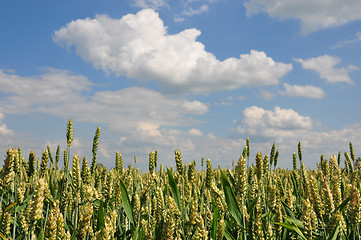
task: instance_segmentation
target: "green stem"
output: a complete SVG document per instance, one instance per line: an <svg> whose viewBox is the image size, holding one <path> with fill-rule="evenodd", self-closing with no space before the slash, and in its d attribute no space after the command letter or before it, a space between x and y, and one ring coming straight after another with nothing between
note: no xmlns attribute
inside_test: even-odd
<svg viewBox="0 0 361 240"><path fill-rule="evenodd" d="M16 233L15 235L16 231L16 207L15 210L14 217L13 232L13 240L15 239Z"/></svg>

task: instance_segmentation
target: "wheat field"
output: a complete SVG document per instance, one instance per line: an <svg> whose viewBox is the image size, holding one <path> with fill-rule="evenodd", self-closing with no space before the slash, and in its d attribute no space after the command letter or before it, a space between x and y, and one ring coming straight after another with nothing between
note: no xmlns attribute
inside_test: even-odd
<svg viewBox="0 0 361 240"><path fill-rule="evenodd" d="M361 205L360 185L361 167L361 159L356 157L351 142L349 152L339 153L326 159L322 154L316 169L307 170L303 164L301 142L292 160L293 170L277 168L278 152L274 143L271 147L269 153L258 152L255 158L256 164L249 166L250 156L250 144L248 138L242 154L231 169L213 168L210 159L202 159L196 168L196 162L183 163L180 150L175 150L175 168L158 165L158 155L156 150L149 153L149 171L143 172L130 165L124 168L121 153L116 152L114 168L108 169L96 160L100 128L98 127L94 136L91 162L76 155L70 156L74 133L71 119L67 125L67 146L62 152L59 145L54 155L48 146L38 159L32 151L25 157L20 148L9 148L6 153L4 163L0 171L0 238L6 239L228 239L360 239ZM61 160L63 167L59 168Z"/></svg>

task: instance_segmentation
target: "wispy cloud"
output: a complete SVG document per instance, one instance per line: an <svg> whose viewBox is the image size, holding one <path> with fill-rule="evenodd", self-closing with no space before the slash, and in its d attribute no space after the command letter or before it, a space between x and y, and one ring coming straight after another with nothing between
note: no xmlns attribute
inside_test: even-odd
<svg viewBox="0 0 361 240"><path fill-rule="evenodd" d="M354 44L358 42L361 42L361 31L360 31L355 34L355 38L348 40L345 39L337 43L333 46L332 45L331 49L341 48L347 45Z"/></svg>
<svg viewBox="0 0 361 240"><path fill-rule="evenodd" d="M290 85L286 83L282 85L285 87L285 91L282 91L278 92L282 95L285 95L291 97L303 97L307 98L320 99L324 98L325 94L325 92L320 88L315 86L307 85L303 86L297 85Z"/></svg>
<svg viewBox="0 0 361 240"><path fill-rule="evenodd" d="M7 73L0 71L0 92L6 94L0 101L0 113L13 114L44 113L62 117L73 116L74 120L97 123L100 122L107 123L112 131L120 133L128 133L135 129L145 129L141 126L158 126L158 128L165 126L174 126L189 125L195 122L190 116L202 115L208 112L208 106L200 101L194 100L188 100L182 97L170 97L153 90L139 87L133 87L110 91L99 91L91 94L91 88L92 84L85 76L73 74L67 71L54 69L50 69L40 75L29 77L20 76L13 73Z"/></svg>
<svg viewBox="0 0 361 240"><path fill-rule="evenodd" d="M174 20L176 22L182 22L187 20L187 18L196 15L200 15L209 12L210 6L210 5L219 0L189 0L183 1L185 0L182 1L182 5L183 11L182 9L181 13L175 15Z"/></svg>
<svg viewBox="0 0 361 240"><path fill-rule="evenodd" d="M208 5L204 5L206 4L202 5L199 9L193 9L192 7L188 7L187 9L183 11L182 15L188 16L199 15L203 13L208 11L209 9Z"/></svg>
<svg viewBox="0 0 361 240"><path fill-rule="evenodd" d="M262 89L260 89L259 94L259 96L265 100L271 100L276 94L266 90Z"/></svg>
<svg viewBox="0 0 361 240"><path fill-rule="evenodd" d="M158 9L162 7L168 6L168 0L134 0L134 5L139 7L142 8L147 8Z"/></svg>
<svg viewBox="0 0 361 240"><path fill-rule="evenodd" d="M225 99L223 98L218 101L214 103L214 105L229 106L231 106L233 101L236 99L232 96L229 96Z"/></svg>
<svg viewBox="0 0 361 240"><path fill-rule="evenodd" d="M302 33L306 34L331 27L340 26L352 21L361 20L361 1L357 0L344 1L334 0L328 0L326 4L324 0L304 0L300 1L280 0L249 0L244 3L244 5L247 11L247 15L249 16L263 12L267 13L272 17L282 19L280 20L294 18L300 20Z"/></svg>
<svg viewBox="0 0 361 240"><path fill-rule="evenodd" d="M238 96L237 99L239 100L243 100L247 97L243 96Z"/></svg>

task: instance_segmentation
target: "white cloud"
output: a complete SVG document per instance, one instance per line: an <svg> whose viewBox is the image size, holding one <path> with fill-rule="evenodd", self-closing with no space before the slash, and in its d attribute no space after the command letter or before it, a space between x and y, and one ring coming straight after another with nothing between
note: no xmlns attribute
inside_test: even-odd
<svg viewBox="0 0 361 240"><path fill-rule="evenodd" d="M191 0L189 1L182 1L183 5L182 3L183 11L179 14L178 14L174 17L174 21L177 23L185 21L187 17L193 16L196 15L200 15L209 11L209 4L213 3L218 0L197 1L199 0L193 1L195 0ZM208 3L200 5L202 4L199 2ZM191 5L196 5L195 7L189 6ZM198 2L197 4L193 4L196 2Z"/></svg>
<svg viewBox="0 0 361 240"><path fill-rule="evenodd" d="M184 17L181 17L178 16L174 17L174 22L178 23L183 22L186 20Z"/></svg>
<svg viewBox="0 0 361 240"><path fill-rule="evenodd" d="M91 63L97 69L101 69L108 73L114 73L118 76L122 75L144 81L155 81L163 87L167 92L180 93L206 94L213 91L235 89L244 86L254 86L277 85L280 77L292 70L292 64L287 64L276 62L261 51L251 50L250 54L241 54L239 58L230 58L220 61L211 53L206 51L204 45L196 40L201 33L199 30L192 28L173 35L168 34L166 28L156 12L150 9L140 10L137 14L128 14L119 19L113 19L103 15L99 15L94 19L86 18L70 22L66 26L55 32L53 39L57 44L69 48L74 45L77 54L86 61Z"/></svg>
<svg viewBox="0 0 361 240"><path fill-rule="evenodd" d="M188 130L188 134L194 136L203 136L203 134L200 130L195 128L192 128Z"/></svg>
<svg viewBox="0 0 361 240"><path fill-rule="evenodd" d="M1 124L3 117L2 113L27 116L32 114L37 115L41 113L63 118L65 123L70 116L76 126L80 122L92 123L102 125L101 144L103 145L99 150L99 154L109 161L115 151L121 149L126 154L132 154L145 153L156 148L165 152L177 148L194 146L191 138L203 136L201 131L193 128L188 131L175 130L179 126L190 126L201 121L193 119L193 115L200 115L208 112L208 106L202 102L194 100L190 101L182 97L166 96L156 91L138 87L132 87L119 90L92 92L91 83L86 77L55 69L49 69L41 75L29 77L18 76L13 72L0 71L0 93L5 93L0 100L0 149L5 149L13 144L24 146L41 153L43 144L33 135L19 132L8 129L5 124ZM89 153L91 144L89 139L77 139L73 144L72 153L85 154ZM54 148L59 144L65 146L64 140L46 142ZM109 139L120 139L118 142ZM54 136L49 136L52 140Z"/></svg>
<svg viewBox="0 0 361 240"><path fill-rule="evenodd" d="M213 103L215 106L220 106L218 105L223 106L230 106L232 105L232 101L234 100L232 96L228 96L226 100L224 99L220 99L220 100Z"/></svg>
<svg viewBox="0 0 361 240"><path fill-rule="evenodd" d="M243 135L245 140L245 136L249 136L251 145L251 162L254 162L254 158L257 152L260 151L264 154L269 154L273 142L275 142L280 154L278 164L279 167L286 168L292 168L292 153L298 151L297 146L300 141L302 145L302 149L303 161L307 168L316 168L316 165L319 161L322 153L326 159L333 155L337 155L339 151L342 153L342 157L341 164L344 165L344 160L343 153L349 151L348 144L352 141L357 156L361 153L356 151L361 148L361 141L359 137L361 133L361 124L355 124L357 125L346 126L340 129L325 131L309 131L305 130L296 132L286 136L283 134L276 135L271 138L267 137L262 139L262 137L255 135Z"/></svg>
<svg viewBox="0 0 361 240"><path fill-rule="evenodd" d="M156 137L160 137L161 135L160 131L159 130L159 125L155 123L145 122L138 122L136 129L136 132L146 136Z"/></svg>
<svg viewBox="0 0 361 240"><path fill-rule="evenodd" d="M301 137L304 139L305 146L310 149L320 151L319 154L324 153L326 157L331 155L336 154L343 149L348 152L348 146L349 142L353 142L354 149L360 149L361 145L361 141L359 137L361 133L361 124L352 124L354 125L349 125L339 129L325 131L321 131L317 132L315 131ZM361 152L356 153L358 156Z"/></svg>
<svg viewBox="0 0 361 240"><path fill-rule="evenodd" d="M205 12L208 12L209 8L208 5L204 5L206 4L202 5L199 9L193 9L192 7L188 7L188 9L186 9L183 13L183 15L188 16L199 15Z"/></svg>
<svg viewBox="0 0 361 240"><path fill-rule="evenodd" d="M99 144L108 151L105 152L112 157L110 159L103 157L99 161L112 167L114 166L114 154L116 149L122 153L125 166L129 163L133 164L133 156L136 155L138 160L137 166L147 171L148 161L148 152L158 150L158 165L168 166L175 165L173 149L180 149L182 153L182 158L184 162L190 162L196 160L197 164L197 168L200 168L200 161L202 157L211 159L213 167L219 165L223 167L230 166L233 160L236 161L242 152L246 137L250 137L251 143L251 154L250 161L254 163L256 153L261 150L262 154L268 154L274 141L280 152L278 166L292 168L292 153L297 151L297 145L300 140L302 144L303 157L306 167L315 167L319 160L321 154L324 154L326 158L341 151L341 152L348 151L348 143L352 141L357 155L358 155L357 149L361 148L361 141L359 137L361 133L361 124L348 126L335 130L327 130L317 131L312 128L313 123L309 117L301 115L291 109L283 109L263 110L260 108L254 112L260 112L262 116L260 119L247 112L248 119L256 124L244 124L249 128L242 132L237 129L245 118L245 114L240 121L236 123L233 131L238 133L237 137L230 138L217 136L211 133L200 133L200 129L192 128L184 131L167 128L159 128L155 125L148 125L148 131L155 133L153 136L142 134L135 132L128 134L119 141L104 141ZM91 150L91 142L84 143L82 139L83 146L85 150L79 152L89 153ZM101 139L108 138L103 133Z"/></svg>
<svg viewBox="0 0 361 240"><path fill-rule="evenodd" d="M167 1L168 0L134 0L134 5L139 7L142 8L146 8L159 9L159 8L168 6Z"/></svg>
<svg viewBox="0 0 361 240"><path fill-rule="evenodd" d="M106 144L105 144L101 141L100 140L98 150L101 155L108 159L109 159L115 155L115 153L110 151L107 146Z"/></svg>
<svg viewBox="0 0 361 240"><path fill-rule="evenodd" d="M118 144L124 153L139 153L139 159L143 158L143 163L147 165L147 152L158 149L160 163L167 166L174 165L174 158L173 149L180 149L182 153L182 158L184 162L190 162L195 159L199 169L201 157L210 158L214 167L218 165L225 167L230 166L233 160L237 160L242 151L246 137L250 137L251 143L251 165L257 152L260 151L264 154L268 154L274 141L280 151L279 167L292 167L292 153L297 151L297 145L300 140L302 144L303 156L306 167L316 167L316 164L319 160L321 154L325 154L326 158L341 151L348 151L348 142L353 142L355 150L361 148L361 141L359 137L361 133L361 125L357 125L347 126L337 130L333 130L329 131L325 130L319 131L312 129L313 122L310 117L301 115L292 109L284 109L277 107L272 110L267 110L254 106L244 110L242 118L239 122L235 122L235 127L231 130L239 135L231 138L217 136L211 133L203 133L198 129L192 128L186 131L170 129L159 129L161 137L153 137L153 143L147 142L139 137L131 136L131 139Z"/></svg>
<svg viewBox="0 0 361 240"><path fill-rule="evenodd" d="M351 84L354 82L351 79L348 74L354 70L358 70L358 68L350 64L347 68L335 68L335 66L341 62L342 59L327 55L323 55L315 58L305 59L293 59L297 62L301 63L304 69L313 70L319 73L321 78L333 83L338 82L345 82Z"/></svg>
<svg viewBox="0 0 361 240"><path fill-rule="evenodd" d="M207 138L208 138L212 140L216 139L216 136L214 134L210 133L207 134Z"/></svg>
<svg viewBox="0 0 361 240"><path fill-rule="evenodd" d="M0 135L5 136L12 136L14 134L13 130L9 129L6 124L3 123L2 125L1 123L4 117L4 116L0 111Z"/></svg>
<svg viewBox="0 0 361 240"><path fill-rule="evenodd" d="M68 72L54 69L49 69L41 75L30 77L24 77L13 74L0 71L0 92L7 94L0 101L0 112L10 114L45 113L66 118L70 116L75 120L79 121L108 124L111 130L120 133L129 133L133 131L140 130L153 136L157 127L150 128L153 126L159 126L159 128L166 126L173 126L190 125L197 121L190 116L205 114L209 110L207 105L201 102L195 100L189 101L181 97L168 97L156 91L138 87L133 87L111 91L101 91L91 95L90 92L92 84L86 77L79 75L75 75Z"/></svg>
<svg viewBox="0 0 361 240"><path fill-rule="evenodd" d="M254 106L246 108L243 112L242 120L236 124L236 131L243 135L262 136L267 138L282 137L288 137L295 136L299 131L310 130L312 129L312 122L310 117L301 116L298 113L291 109L282 109L279 107L275 107L274 111L268 110Z"/></svg>
<svg viewBox="0 0 361 240"><path fill-rule="evenodd" d="M0 127L0 134L4 136L9 136L13 135L13 131L6 126L6 124L1 124Z"/></svg>
<svg viewBox="0 0 361 240"><path fill-rule="evenodd" d="M352 21L361 20L361 1L357 0L339 1L341 0L330 0L326 1L322 0L301 0L303 1L295 0L249 0L243 4L247 11L247 17L262 12L268 13L271 16L282 20L292 18L299 19L301 22L301 28L303 33L305 34L317 31L326 28L340 26Z"/></svg>
<svg viewBox="0 0 361 240"><path fill-rule="evenodd" d="M200 115L204 114L209 111L208 106L201 102L195 100L193 101L184 101L181 106L181 107L189 113L195 114L196 115Z"/></svg>
<svg viewBox="0 0 361 240"><path fill-rule="evenodd" d="M148 156L147 152L158 149L160 163L167 166L174 165L173 149L181 149L183 162L190 162L196 159L198 168L202 157L211 158L213 166L230 166L232 161L237 159L241 153L243 146L242 142L248 135L251 139L251 151L261 151L265 153L270 150L271 144L274 140L280 150L280 166L290 166L291 153L297 149L297 142L301 140L304 151L305 162L310 165L317 161L321 153L333 154L347 149L349 140L353 142L355 147L361 146L361 141L358 137L361 133L361 125L354 125L337 130L316 132L312 130L312 122L310 118L299 114L291 109L282 109L278 106L272 111L253 106L244 110L242 119L235 123L234 131L239 135L235 138L220 137L208 132L203 132L192 126L200 121L196 121L191 116L208 112L208 106L198 101L190 101L181 97L170 97L155 91L137 87L133 87L119 90L103 91L92 94L92 84L83 76L73 74L69 72L53 69L48 69L41 75L29 77L18 76L13 72L0 71L0 92L5 93L0 101L0 150L5 151L8 146L22 146L24 156L31 150L35 150L38 157L48 144L55 153L56 145L66 146L65 138L62 134L61 139L49 141L44 144L36 137L36 133L31 134L9 129L2 121L7 114L22 114L26 115L42 113L53 115L57 118L64 118L64 125L68 116L72 116L76 135L77 137L77 125L83 122L101 124L102 130L99 146L99 161L110 167L114 167L114 156L116 149L122 153L125 164L133 163L133 156L137 155L140 168L146 169ZM91 139L75 138L71 153L82 156L91 154ZM188 126L187 130L178 130L177 126ZM40 88L43 96L37 95ZM50 92L55 91L55 99ZM255 156L256 152L252 152L251 156ZM13 87L9 82L20 88Z"/></svg>
<svg viewBox="0 0 361 240"><path fill-rule="evenodd" d="M249 136L251 143L251 163L258 150L265 154L269 153L273 142L275 142L280 152L279 166L284 167L292 167L292 153L297 151L297 145L299 141L302 143L303 159L307 167L316 167L322 153L327 159L332 155L347 151L349 142L353 143L354 149L360 149L361 145L361 141L359 137L361 133L361 124L355 124L343 127L340 129L329 130L325 129L321 130L313 129L313 122L310 117L301 115L292 109L283 109L276 107L273 111L254 106L244 109L242 117L239 121L234 121L234 128L231 129L234 134L235 139L245 139Z"/></svg>
<svg viewBox="0 0 361 240"><path fill-rule="evenodd" d="M320 99L324 98L325 94L325 92L320 88L315 86L307 85L303 86L297 85L292 85L292 86L286 83L282 85L285 87L285 91L284 92L280 91L280 94L292 97L302 97L309 98Z"/></svg>
<svg viewBox="0 0 361 240"><path fill-rule="evenodd" d="M68 71L49 68L44 70L42 75L31 77L24 77L17 75L12 72L4 71L0 70L0 92L6 93L5 101L2 102L1 109L7 113L27 113L32 111L33 106L39 110L51 105L56 105L60 103L72 102L76 102L81 94L90 90L92 83L88 81L86 77L81 75L70 74Z"/></svg>
<svg viewBox="0 0 361 240"><path fill-rule="evenodd" d="M134 87L114 91L108 91L98 92L88 101L79 102L79 104L68 105L68 111L74 112L78 119L84 121L103 122L108 124L110 128L119 133L130 134L134 132L144 133L147 136L154 136L159 135L158 129L167 126L175 126L188 125L196 122L190 115L200 115L205 114L208 110L207 105L198 101L188 101L181 98L170 98L165 96L158 92L144 88ZM59 114L60 109L53 108L48 110L55 114ZM75 109L83 109L77 111Z"/></svg>

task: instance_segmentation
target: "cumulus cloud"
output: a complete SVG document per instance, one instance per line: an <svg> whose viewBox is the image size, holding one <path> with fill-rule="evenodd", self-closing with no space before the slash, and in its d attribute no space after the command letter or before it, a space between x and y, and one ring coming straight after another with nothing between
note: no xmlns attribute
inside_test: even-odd
<svg viewBox="0 0 361 240"><path fill-rule="evenodd" d="M146 136L157 137L161 136L161 134L159 130L159 125L155 123L146 122L142 122L142 121L137 123L136 132Z"/></svg>
<svg viewBox="0 0 361 240"><path fill-rule="evenodd" d="M0 111L0 135L5 136L12 136L14 134L13 130L9 129L6 124L3 123L2 125L1 123L4 117L4 116Z"/></svg>
<svg viewBox="0 0 361 240"><path fill-rule="evenodd" d="M280 77L292 70L292 65L276 62L261 51L251 50L250 54L241 54L239 58L230 58L220 61L211 53L206 51L204 45L195 39L201 34L199 30L192 28L173 35L167 33L167 29L157 13L150 9L140 10L137 14L128 14L119 19L113 19L103 15L99 15L94 18L79 19L71 22L54 33L53 40L61 46L69 48L74 46L77 55L91 64L97 69L101 69L108 73L114 73L118 76L122 75L143 81L155 81L163 87L167 92L180 93L206 94L213 91L235 89L244 86L254 86L277 85Z"/></svg>
<svg viewBox="0 0 361 240"><path fill-rule="evenodd" d="M291 167L292 159L292 153L297 151L297 144L301 141L303 151L304 161L307 167L315 167L320 158L321 153L327 158L339 152L348 151L348 146L349 142L353 143L355 149L361 148L361 141L359 137L361 133L361 124L355 124L343 127L339 129L327 130L313 129L313 122L309 116L303 116L292 109L283 109L277 106L272 110L268 110L255 106L244 109L242 116L239 121L234 121L234 126L231 130L235 139L245 139L249 136L251 143L251 156L255 156L259 150L264 154L268 154L274 141L280 152L279 166L284 167Z"/></svg>
<svg viewBox="0 0 361 240"><path fill-rule="evenodd" d="M303 97L307 98L320 99L324 98L325 94L325 92L320 88L315 86L307 85L303 86L297 85L292 85L292 86L286 83L282 85L285 87L285 91L280 91L280 94L292 97Z"/></svg>
<svg viewBox="0 0 361 240"><path fill-rule="evenodd" d="M300 131L308 130L312 129L312 122L310 117L300 115L292 109L282 109L279 107L275 107L273 111L264 109L256 106L252 106L247 108L243 111L243 115L241 120L236 125L236 131L243 135L262 136L267 138L282 137L289 137L294 136Z"/></svg>
<svg viewBox="0 0 361 240"><path fill-rule="evenodd" d="M335 68L335 66L341 62L341 59L339 58L327 55L323 55L315 58L305 59L295 59L295 61L301 63L304 69L313 70L319 73L321 78L326 80L332 83L341 82L345 82L350 84L354 83L348 74L354 70L358 70L357 66L350 65L346 68L342 67L343 68Z"/></svg>
<svg viewBox="0 0 361 240"><path fill-rule="evenodd" d="M357 0L342 1L336 0L329 0L326 2L323 0L304 0L300 1L296 0L249 0L244 3L247 16L249 16L263 12L267 13L271 16L282 20L292 18L299 19L301 22L301 29L304 34L306 34L330 27L340 26L352 21L361 20L361 12L358 10L361 9L361 1Z"/></svg>

